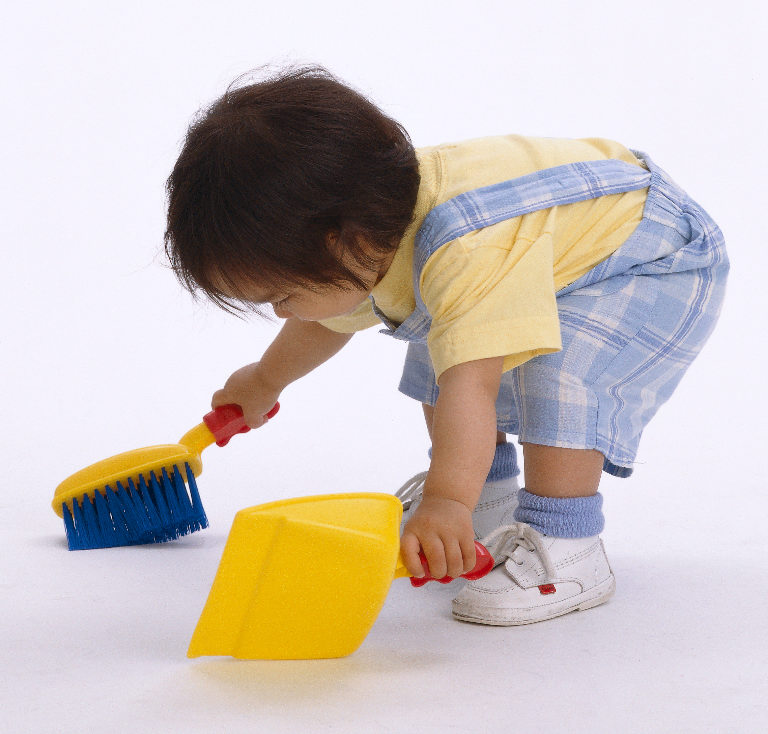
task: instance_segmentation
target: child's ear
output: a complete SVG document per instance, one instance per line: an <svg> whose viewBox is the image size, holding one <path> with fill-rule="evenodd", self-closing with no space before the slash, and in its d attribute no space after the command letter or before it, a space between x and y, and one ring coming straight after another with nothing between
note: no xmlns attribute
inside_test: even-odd
<svg viewBox="0 0 768 734"><path fill-rule="evenodd" d="M382 256L359 228L352 227L347 230L330 230L326 236L326 244L328 251L347 273L365 283L374 278L377 283L380 272ZM386 262L392 261L390 256Z"/></svg>
<svg viewBox="0 0 768 734"><path fill-rule="evenodd" d="M342 255L342 248L340 242L340 234L338 230L330 230L326 236L326 247L338 260Z"/></svg>
<svg viewBox="0 0 768 734"><path fill-rule="evenodd" d="M330 253L339 261L345 263L350 261L350 249L361 254L363 261L376 259L378 252L366 237L365 233L359 228L350 226L341 230L335 229L329 230L326 236L326 245ZM351 261L357 262L353 255ZM345 249L344 243L348 244Z"/></svg>

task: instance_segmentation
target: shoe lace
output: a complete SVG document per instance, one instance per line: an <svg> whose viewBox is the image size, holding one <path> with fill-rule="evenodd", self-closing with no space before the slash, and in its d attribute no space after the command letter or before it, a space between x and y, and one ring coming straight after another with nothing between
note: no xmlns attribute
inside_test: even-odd
<svg viewBox="0 0 768 734"><path fill-rule="evenodd" d="M412 503L419 498L423 491L424 483L427 476L428 472L424 471L417 474L404 483L395 493L396 497L401 500L404 510L408 510Z"/></svg>
<svg viewBox="0 0 768 734"><path fill-rule="evenodd" d="M544 544L544 536L526 523L518 522L509 525L501 526L490 533L481 540L482 544L489 550L497 564L509 558L515 560L513 555L518 548L522 548L526 550L537 554L543 566L547 584L555 579L556 573L549 553Z"/></svg>

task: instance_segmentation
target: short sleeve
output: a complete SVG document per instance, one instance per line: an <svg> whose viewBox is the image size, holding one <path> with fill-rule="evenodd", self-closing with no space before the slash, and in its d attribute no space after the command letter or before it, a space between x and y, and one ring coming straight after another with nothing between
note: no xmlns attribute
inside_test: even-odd
<svg viewBox="0 0 768 734"><path fill-rule="evenodd" d="M493 226L476 231L442 247L428 259L421 276L421 294L433 323L428 336L428 345L437 380L447 368L467 361L500 356L504 357L503 370L507 371L538 355L561 350L561 336L554 287L552 241L548 232L533 241L517 239L511 249L495 244Z"/></svg>

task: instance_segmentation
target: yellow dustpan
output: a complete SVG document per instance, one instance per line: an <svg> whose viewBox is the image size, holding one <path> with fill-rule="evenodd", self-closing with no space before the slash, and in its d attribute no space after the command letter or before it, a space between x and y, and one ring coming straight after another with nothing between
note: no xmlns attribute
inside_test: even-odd
<svg viewBox="0 0 768 734"><path fill-rule="evenodd" d="M393 579L409 575L399 556L399 527L402 514L401 500L389 494L357 493L316 496L269 503L240 511L235 517L211 591L190 643L188 656L225 655L246 659L306 659L343 657L354 652L366 637L380 611ZM478 578L491 569L493 561L483 547L477 543L479 563L467 577Z"/></svg>

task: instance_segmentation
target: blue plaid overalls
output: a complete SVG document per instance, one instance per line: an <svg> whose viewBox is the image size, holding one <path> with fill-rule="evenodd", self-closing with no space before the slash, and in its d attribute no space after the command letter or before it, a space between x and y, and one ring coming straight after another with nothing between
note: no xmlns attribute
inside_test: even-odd
<svg viewBox="0 0 768 734"><path fill-rule="evenodd" d="M434 406L439 391L426 345L431 319L418 288L423 265L437 249L471 231L538 210L648 187L648 195L640 224L616 252L577 280L556 293L563 350L539 356L503 374L496 407L498 429L519 436L519 441L570 448L597 449L605 456L604 471L620 477L630 476L643 427L669 397L711 333L720 311L729 267L722 233L706 212L644 153L632 151L645 168L616 160L603 160L563 165L467 192L437 206L429 213L416 236L413 271L416 308L403 324L392 324L373 302L374 311L387 327L382 332L410 342L399 390L417 400Z"/></svg>

